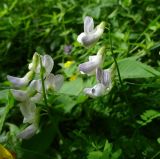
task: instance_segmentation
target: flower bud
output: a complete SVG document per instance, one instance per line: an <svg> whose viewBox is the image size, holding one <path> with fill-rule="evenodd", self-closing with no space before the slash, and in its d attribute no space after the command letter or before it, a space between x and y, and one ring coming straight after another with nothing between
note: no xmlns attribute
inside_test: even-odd
<svg viewBox="0 0 160 159"><path fill-rule="evenodd" d="M39 57L38 53L35 52L33 56L32 61L29 65L29 67L28 65L29 70L36 71L37 67L39 63Z"/></svg>

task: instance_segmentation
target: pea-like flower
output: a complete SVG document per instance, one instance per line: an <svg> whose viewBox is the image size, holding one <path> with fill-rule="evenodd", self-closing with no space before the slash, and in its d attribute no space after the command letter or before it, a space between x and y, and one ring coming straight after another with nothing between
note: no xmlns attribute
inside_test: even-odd
<svg viewBox="0 0 160 159"><path fill-rule="evenodd" d="M81 64L79 65L79 69L82 74L86 74L91 75L95 73L97 68L100 67L101 63L102 65L103 60L103 56L105 49L105 47L101 47L103 48L100 48L97 54L98 55L90 56L89 57L89 61Z"/></svg>
<svg viewBox="0 0 160 159"><path fill-rule="evenodd" d="M112 86L111 77L111 70L109 69L103 70L99 68L97 68L96 71L96 75L97 81L100 83L98 83L94 86L91 88L86 88L84 89L84 93L93 98L98 97L103 95L110 90Z"/></svg>
<svg viewBox="0 0 160 159"><path fill-rule="evenodd" d="M28 139L32 137L34 134L35 136L36 131L37 133L38 128L39 127L34 124L32 124L27 127L16 136L19 138L24 139Z"/></svg>
<svg viewBox="0 0 160 159"><path fill-rule="evenodd" d="M25 76L21 78L8 75L7 76L8 81L10 81L13 86L17 88L25 86L31 81L34 75L34 72L33 71L29 71Z"/></svg>
<svg viewBox="0 0 160 159"><path fill-rule="evenodd" d="M57 91L61 88L64 81L64 77L61 75L60 74L56 75L55 75L51 73L51 74L48 75L45 80L45 86L47 90Z"/></svg>
<svg viewBox="0 0 160 159"><path fill-rule="evenodd" d="M54 64L54 62L51 56L47 55L42 56L38 55L37 54L36 52L33 57L32 61L29 65L28 67L30 71L31 70L35 71L35 73L40 73L41 69L40 61L40 57L42 61L42 66L44 70L44 76L46 76L50 74L53 68Z"/></svg>
<svg viewBox="0 0 160 159"><path fill-rule="evenodd" d="M89 47L93 45L99 40L102 35L104 31L105 26L105 22L102 22L94 28L94 22L92 17L86 16L84 20L84 32L79 35L77 39L77 41L86 47Z"/></svg>

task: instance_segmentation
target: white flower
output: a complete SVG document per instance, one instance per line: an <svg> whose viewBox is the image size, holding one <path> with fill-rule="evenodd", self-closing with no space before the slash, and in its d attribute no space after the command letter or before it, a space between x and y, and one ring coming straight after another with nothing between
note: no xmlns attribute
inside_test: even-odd
<svg viewBox="0 0 160 159"><path fill-rule="evenodd" d="M28 139L32 137L36 132L38 130L38 126L34 125L36 124L32 124L27 127L21 132L16 136L19 138L24 139Z"/></svg>
<svg viewBox="0 0 160 159"><path fill-rule="evenodd" d="M108 69L102 70L101 68L97 68L96 71L96 77L98 82L103 84L108 90L110 90L112 86L111 75L111 69L110 68Z"/></svg>
<svg viewBox="0 0 160 159"><path fill-rule="evenodd" d="M31 70L33 70L37 73L40 73L41 69L40 60L39 58L41 58L42 62L42 66L44 70L44 77L45 77L50 74L53 68L54 64L54 62L51 56L50 55L46 55L42 56L36 54L38 53L35 53L33 57L32 63L30 63L28 68ZM37 58L38 55L38 60Z"/></svg>
<svg viewBox="0 0 160 159"><path fill-rule="evenodd" d="M96 43L102 35L104 31L105 26L105 22L101 22L99 25L94 28L94 22L92 17L87 16L86 18L85 16L84 23L84 32L79 35L77 39L78 42L87 47L88 47Z"/></svg>
<svg viewBox="0 0 160 159"><path fill-rule="evenodd" d="M103 56L105 49L105 47L103 47L98 51L97 55L91 56L89 56L89 61L81 64L79 65L79 69L82 74L86 74L90 75L94 74L97 68L102 64L103 60Z"/></svg>
<svg viewBox="0 0 160 159"><path fill-rule="evenodd" d="M30 123L30 124L35 122L36 121L36 117L37 113L36 115L37 110L36 109L36 105L32 102L29 100L25 101L24 102L19 104L20 110L24 118L23 121L23 123Z"/></svg>
<svg viewBox="0 0 160 159"><path fill-rule="evenodd" d="M50 74L46 77L45 82L45 86L47 90L53 90L58 91L61 87L64 81L64 79L62 75L58 75Z"/></svg>
<svg viewBox="0 0 160 159"><path fill-rule="evenodd" d="M112 87L111 74L111 70L109 69L101 70L103 69L97 68L96 71L96 76L98 82L100 82L93 87L91 88L86 88L84 89L84 93L93 98L98 97L103 95L109 91L110 91L111 87Z"/></svg>
<svg viewBox="0 0 160 159"><path fill-rule="evenodd" d="M90 88L86 88L84 89L84 93L93 98L96 97L102 96L104 94L105 90L105 86L103 84L99 83L94 86L95 87Z"/></svg>
<svg viewBox="0 0 160 159"><path fill-rule="evenodd" d="M36 93L34 96L30 97L30 100L34 103L40 103L41 102L43 98L42 93Z"/></svg>
<svg viewBox="0 0 160 159"><path fill-rule="evenodd" d="M29 97L26 91L20 90L11 89L11 92L14 98L18 101L23 102L30 99L29 98Z"/></svg>
<svg viewBox="0 0 160 159"><path fill-rule="evenodd" d="M42 82L39 78L38 80L32 80L28 88L28 92L32 92L31 93L36 91L37 92L42 92Z"/></svg>
<svg viewBox="0 0 160 159"><path fill-rule="evenodd" d="M13 86L18 88L21 87L26 86L32 79L34 75L34 72L33 71L29 71L25 76L21 78L17 77L12 77L14 76L7 75L7 79L11 82Z"/></svg>

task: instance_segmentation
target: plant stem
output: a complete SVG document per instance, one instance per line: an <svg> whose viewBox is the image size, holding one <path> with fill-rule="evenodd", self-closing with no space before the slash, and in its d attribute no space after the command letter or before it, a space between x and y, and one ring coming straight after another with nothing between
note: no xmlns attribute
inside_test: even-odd
<svg viewBox="0 0 160 159"><path fill-rule="evenodd" d="M47 99L46 94L44 81L43 76L44 78L44 69L42 64L42 60L40 56L39 55L40 61L40 65L41 69L40 67L40 73L42 85L43 96L46 107L48 107Z"/></svg>
<svg viewBox="0 0 160 159"><path fill-rule="evenodd" d="M110 27L109 28L109 35L110 47L111 53L114 60L115 65L117 70L118 76L121 86L123 86L122 80L120 74L120 72L117 61L114 54L112 44L112 40L111 36Z"/></svg>

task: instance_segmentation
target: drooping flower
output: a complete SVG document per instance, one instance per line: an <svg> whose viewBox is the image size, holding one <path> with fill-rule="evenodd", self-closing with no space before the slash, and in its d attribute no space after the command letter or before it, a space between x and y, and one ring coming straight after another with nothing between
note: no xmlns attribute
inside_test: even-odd
<svg viewBox="0 0 160 159"><path fill-rule="evenodd" d="M97 54L98 55L90 56L89 57L89 61L81 64L79 65L79 69L82 74L86 74L91 75L95 73L97 68L102 64L103 60L103 56L105 49L105 47L101 47L103 48L100 48Z"/></svg>
<svg viewBox="0 0 160 159"><path fill-rule="evenodd" d="M32 102L29 100L28 100L24 101L24 102L19 104L20 110L24 118L23 121L23 123L31 123L29 124L35 123L36 119L36 105Z"/></svg>
<svg viewBox="0 0 160 159"><path fill-rule="evenodd" d="M7 74L7 79L11 82L13 86L17 88L25 86L31 81L34 75L34 72L33 71L29 71L25 76L21 78L8 75Z"/></svg>
<svg viewBox="0 0 160 159"><path fill-rule="evenodd" d="M84 93L93 98L98 97L103 95L110 90L112 86L111 77L111 70L109 69L103 70L99 68L97 68L96 71L96 75L97 81L100 83L98 83L94 86L90 88L86 88L84 89Z"/></svg>
<svg viewBox="0 0 160 159"><path fill-rule="evenodd" d="M86 47L89 47L94 44L99 40L102 35L104 31L105 26L105 22L102 22L94 28L94 22L92 17L86 16L84 20L84 32L79 35L77 39L77 41Z"/></svg>
<svg viewBox="0 0 160 159"><path fill-rule="evenodd" d="M96 97L98 97L104 94L105 90L105 86L103 84L99 83L94 86L95 87L90 88L86 88L84 89L84 93L93 98Z"/></svg>
<svg viewBox="0 0 160 159"><path fill-rule="evenodd" d="M11 92L14 98L18 101L23 102L29 99L29 97L26 91L22 90L19 90L11 89Z"/></svg>
<svg viewBox="0 0 160 159"><path fill-rule="evenodd" d="M110 90L112 86L111 73L111 69L110 68L108 69L102 70L104 69L98 68L96 70L96 77L98 82L103 84L108 90Z"/></svg>
<svg viewBox="0 0 160 159"><path fill-rule="evenodd" d="M36 131L37 133L38 127L34 124L32 124L27 127L16 136L19 138L24 139L28 139L32 137L34 134L35 136Z"/></svg>

